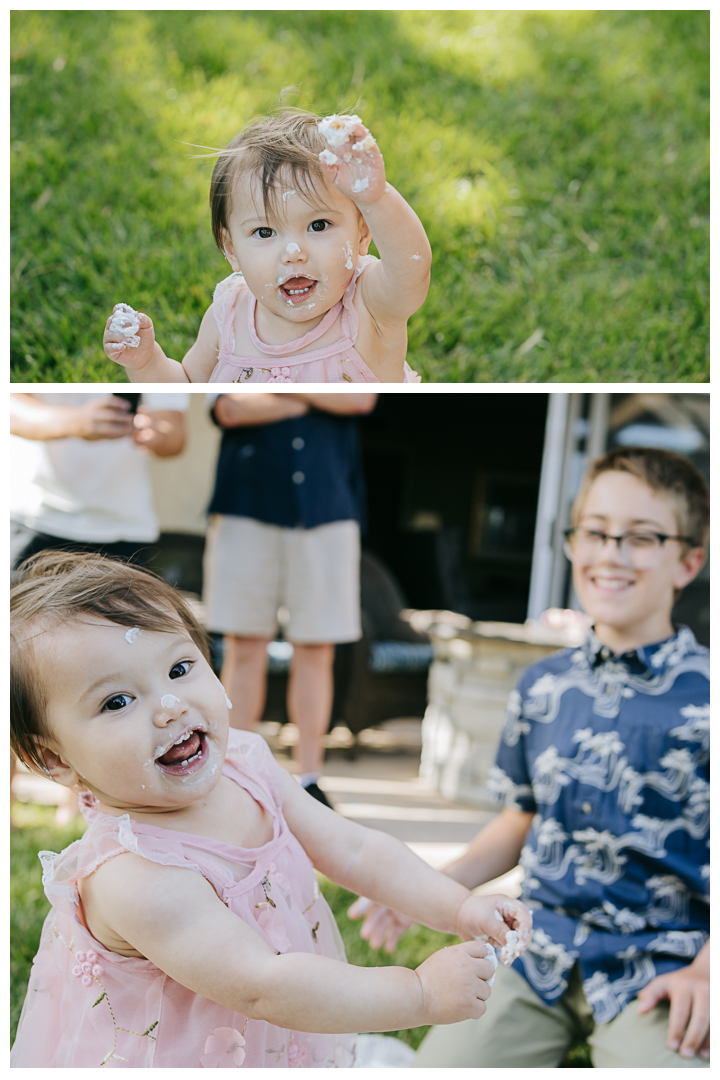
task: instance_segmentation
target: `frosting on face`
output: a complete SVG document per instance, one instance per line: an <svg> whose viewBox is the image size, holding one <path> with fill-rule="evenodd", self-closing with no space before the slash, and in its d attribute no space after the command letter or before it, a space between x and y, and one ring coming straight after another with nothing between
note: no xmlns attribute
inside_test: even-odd
<svg viewBox="0 0 720 1080"><path fill-rule="evenodd" d="M134 643L141 631L139 627L134 627L128 629L125 634L125 638L127 642L131 644Z"/></svg>
<svg viewBox="0 0 720 1080"><path fill-rule="evenodd" d="M165 709L169 708L176 704L180 704L180 699L175 696L171 694L166 694L161 697L160 702L162 708Z"/></svg>

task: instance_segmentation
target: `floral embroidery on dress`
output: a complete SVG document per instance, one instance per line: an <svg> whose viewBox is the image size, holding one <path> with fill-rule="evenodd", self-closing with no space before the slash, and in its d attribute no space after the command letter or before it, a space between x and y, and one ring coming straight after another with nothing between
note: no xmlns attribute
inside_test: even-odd
<svg viewBox="0 0 720 1080"><path fill-rule="evenodd" d="M291 1044L288 1049L288 1067L295 1068L303 1067L303 1063L307 1057L307 1048L298 1046L295 1044Z"/></svg>
<svg viewBox="0 0 720 1080"><path fill-rule="evenodd" d="M200 1060L203 1068L217 1068L240 1067L245 1059L245 1040L242 1034L234 1028L224 1027L217 1027L207 1038L204 1049L204 1053Z"/></svg>
<svg viewBox="0 0 720 1080"><path fill-rule="evenodd" d="M72 940L68 945L54 924L53 932L70 952L76 962L71 970L74 977L80 978L84 986L91 987L94 981L99 986L102 992L92 1005L92 1009L105 1001L109 1011L114 1030L113 1046L98 1065L104 1067L112 1059L125 1061L129 1060L116 1052L118 1032L122 1031L140 1038L148 1037L155 1042L156 1037L151 1034L158 1025L159 1021L154 1021L143 1033L136 1032L118 1025L114 1013L107 991L99 980L104 973L104 968L98 963L99 957L97 953L92 950L74 952Z"/></svg>
<svg viewBox="0 0 720 1080"><path fill-rule="evenodd" d="M271 381L292 381L290 377L291 371L289 367L286 366L281 368L277 367L270 368Z"/></svg>
<svg viewBox="0 0 720 1080"><path fill-rule="evenodd" d="M79 951L75 954L75 958L78 962L72 969L73 976L80 978L86 987L92 986L94 979L99 979L104 973L103 967L97 962L99 958L95 952L91 950L86 953L83 951Z"/></svg>

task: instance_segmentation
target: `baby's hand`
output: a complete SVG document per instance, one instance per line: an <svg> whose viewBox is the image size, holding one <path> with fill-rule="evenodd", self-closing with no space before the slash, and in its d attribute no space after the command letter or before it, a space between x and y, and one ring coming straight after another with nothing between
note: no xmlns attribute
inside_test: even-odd
<svg viewBox="0 0 720 1080"><path fill-rule="evenodd" d="M524 904L517 900L499 894L488 896L472 895L465 900L461 906L458 918L458 933L465 938L473 937L481 941L487 941L501 948L500 959L508 966L525 951L530 942L532 934L532 914Z"/></svg>
<svg viewBox="0 0 720 1080"><path fill-rule="evenodd" d="M155 342L153 326L148 316L138 312L124 304L116 304L113 310L113 315L107 320L103 340L104 351L108 358L128 368L136 370L144 367L153 357Z"/></svg>
<svg viewBox="0 0 720 1080"><path fill-rule="evenodd" d="M491 992L488 982L494 975L495 967L487 955L487 945L481 942L472 941L442 949L432 955L415 970L421 984L423 996L423 1024L448 1024L471 1018L476 1020L483 1015L486 1009L485 1003Z"/></svg>
<svg viewBox="0 0 720 1080"><path fill-rule="evenodd" d="M320 133L328 144L329 149L323 150L319 156L326 177L337 187L340 192L360 206L377 202L385 192L386 185L383 159L376 142L358 116L333 115L322 120L318 125Z"/></svg>

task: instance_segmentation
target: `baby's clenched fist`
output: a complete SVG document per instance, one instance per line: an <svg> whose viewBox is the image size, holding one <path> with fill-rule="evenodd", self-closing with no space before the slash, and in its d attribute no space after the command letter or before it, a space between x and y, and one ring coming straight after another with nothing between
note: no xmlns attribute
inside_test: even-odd
<svg viewBox="0 0 720 1080"><path fill-rule="evenodd" d="M494 976L495 965L487 957L487 946L484 942L470 941L443 949L435 953L415 970L421 984L423 997L423 1024L449 1024L468 1019L479 1019L487 1009L485 1003L492 992L487 982Z"/></svg>

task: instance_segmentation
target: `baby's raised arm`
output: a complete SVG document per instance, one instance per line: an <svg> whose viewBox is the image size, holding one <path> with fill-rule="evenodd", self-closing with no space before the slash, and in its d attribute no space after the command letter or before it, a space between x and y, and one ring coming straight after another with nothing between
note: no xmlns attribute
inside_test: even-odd
<svg viewBox="0 0 720 1080"><path fill-rule="evenodd" d="M83 899L88 926L99 941L122 954L139 953L188 989L250 1018L301 1031L332 1033L391 1030L431 1023L450 1023L483 1015L494 968L482 943L468 942L438 952L415 971L400 967L358 968L330 958L302 952L278 954L249 925L226 908L207 881L195 871L153 864L139 856L124 854L108 861L83 883Z"/></svg>
<svg viewBox="0 0 720 1080"><path fill-rule="evenodd" d="M153 324L146 314L138 312L124 304L118 304L106 323L103 339L104 350L109 359L125 367L131 382L207 382L216 364L219 345L219 336L211 305L203 318L197 339L181 363L168 358L155 338Z"/></svg>
<svg viewBox="0 0 720 1080"><path fill-rule="evenodd" d="M319 155L326 176L347 197L356 203L366 220L382 260L363 273L362 299L375 319L386 324L404 323L424 302L429 287L432 252L420 219L401 195L386 181L383 158L374 138L358 117L336 116L324 119L318 127L328 144L328 149Z"/></svg>

